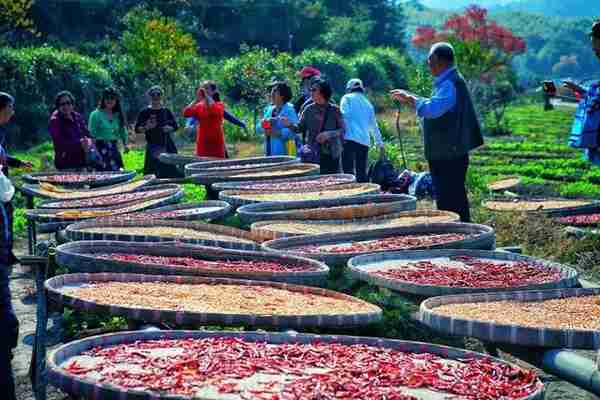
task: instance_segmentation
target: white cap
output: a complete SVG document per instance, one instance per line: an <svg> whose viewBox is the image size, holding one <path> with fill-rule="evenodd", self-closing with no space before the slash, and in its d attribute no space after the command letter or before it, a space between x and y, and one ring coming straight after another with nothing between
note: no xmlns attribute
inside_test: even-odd
<svg viewBox="0 0 600 400"><path fill-rule="evenodd" d="M355 78L349 80L346 85L346 90L350 90L357 89L359 88L364 90L364 86L362 80L358 79L359 78Z"/></svg>

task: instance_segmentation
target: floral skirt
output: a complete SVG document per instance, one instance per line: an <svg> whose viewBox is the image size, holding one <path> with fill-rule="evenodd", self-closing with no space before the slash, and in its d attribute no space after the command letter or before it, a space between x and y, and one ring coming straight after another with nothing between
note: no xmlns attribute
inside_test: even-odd
<svg viewBox="0 0 600 400"><path fill-rule="evenodd" d="M96 140L95 145L98 152L100 156L99 164L96 170L103 171L119 171L123 166L123 160L118 148L118 142L115 140L112 141Z"/></svg>

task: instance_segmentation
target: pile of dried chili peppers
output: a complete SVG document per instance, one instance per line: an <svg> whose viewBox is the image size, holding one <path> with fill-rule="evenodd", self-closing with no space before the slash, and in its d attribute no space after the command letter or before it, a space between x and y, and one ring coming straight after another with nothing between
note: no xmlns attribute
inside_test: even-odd
<svg viewBox="0 0 600 400"><path fill-rule="evenodd" d="M470 235L451 233L449 234L415 235L399 235L380 239L365 241L359 241L346 244L334 245L314 245L300 246L292 250L310 253L319 253L323 252L334 253L353 253L374 251L397 250L424 247L462 240L466 239Z"/></svg>
<svg viewBox="0 0 600 400"><path fill-rule="evenodd" d="M213 261L198 259L190 257L170 256L160 256L144 255L121 253L102 253L94 255L98 258L143 264L154 264L166 266L190 268L191 269L200 269L209 271L232 272L302 272L315 271L318 269L311 265L305 264L281 263L283 262L260 260L225 260Z"/></svg>
<svg viewBox="0 0 600 400"><path fill-rule="evenodd" d="M99 197L90 199L71 200L52 203L52 208L61 208L84 207L95 207L107 205L114 205L128 202L136 200L142 200L159 196L176 191L172 189L162 190L158 190L138 192L124 193Z"/></svg>
<svg viewBox="0 0 600 400"><path fill-rule="evenodd" d="M462 263L464 267L453 265L446 265L425 261L405 264L398 268L392 267L388 269L373 272L374 275L396 280L422 285L477 288L496 288L515 287L547 283L560 280L562 275L560 270L548 267L541 264L523 261L507 262L501 262L463 256L459 257L451 257L450 260Z"/></svg>
<svg viewBox="0 0 600 400"><path fill-rule="evenodd" d="M263 190L282 190L313 189L336 185L350 182L347 178L331 176L308 181L302 181L294 182L251 184L242 186L244 189Z"/></svg>
<svg viewBox="0 0 600 400"><path fill-rule="evenodd" d="M67 361L63 367L66 372L102 383L117 386L123 390L134 389L170 394L194 395L210 387L223 394L236 395L239 399L270 400L308 400L321 399L418 400L407 392L408 388L423 389L470 400L521 399L538 391L542 386L535 373L486 358L451 360L429 353L410 353L392 349L363 345L315 342L311 344L269 344L261 342L251 342L235 338L193 339L140 341L134 343L94 349L83 354L87 360L85 364L73 359Z"/></svg>
<svg viewBox="0 0 600 400"><path fill-rule="evenodd" d="M600 213L595 214L589 214L583 215L569 216L558 218L558 221L563 224L566 224L576 226L583 226L600 225Z"/></svg>

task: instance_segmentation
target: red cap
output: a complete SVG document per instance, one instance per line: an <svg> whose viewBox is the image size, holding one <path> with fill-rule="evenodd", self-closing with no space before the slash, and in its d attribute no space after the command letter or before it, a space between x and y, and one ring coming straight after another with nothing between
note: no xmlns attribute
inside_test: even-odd
<svg viewBox="0 0 600 400"><path fill-rule="evenodd" d="M320 76L321 72L317 69L311 66L304 66L298 73L299 76L303 79L310 78L316 76Z"/></svg>

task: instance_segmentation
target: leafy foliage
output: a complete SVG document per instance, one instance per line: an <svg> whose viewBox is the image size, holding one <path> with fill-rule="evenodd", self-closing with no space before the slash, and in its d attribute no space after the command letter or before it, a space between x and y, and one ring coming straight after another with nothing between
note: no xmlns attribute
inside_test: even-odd
<svg viewBox="0 0 600 400"><path fill-rule="evenodd" d="M32 33L37 33L31 15L31 10L35 0L0 0L0 34L13 33L21 31Z"/></svg>
<svg viewBox="0 0 600 400"><path fill-rule="evenodd" d="M334 91L334 96L339 97L344 93L345 85L348 80L357 75L353 67L349 65L343 57L331 51L315 49L307 49L294 59L294 64L297 70L306 65L310 65L319 69L325 78L329 80Z"/></svg>
<svg viewBox="0 0 600 400"><path fill-rule="evenodd" d="M339 16L329 18L326 30L320 37L320 42L324 48L331 50L340 54L349 54L365 48L369 44L368 40L375 24L368 16L365 11L363 11L354 16Z"/></svg>
<svg viewBox="0 0 600 400"><path fill-rule="evenodd" d="M103 88L111 84L111 77L107 70L94 60L69 50L63 50L47 46L16 49L5 47L0 48L0 74L3 78L3 90L12 93L16 100L16 110L15 123L9 126L9 142L14 145L29 146L47 139L46 129L50 112L53 111L55 94L62 90L70 90L76 98L76 109L81 112L90 112L96 105L98 95Z"/></svg>

